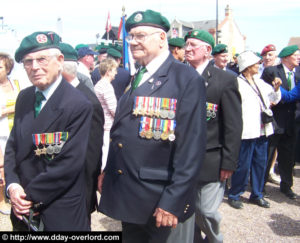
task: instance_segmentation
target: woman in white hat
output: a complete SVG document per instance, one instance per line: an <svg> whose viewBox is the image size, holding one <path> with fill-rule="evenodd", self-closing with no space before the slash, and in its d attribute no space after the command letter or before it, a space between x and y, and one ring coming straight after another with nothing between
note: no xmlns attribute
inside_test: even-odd
<svg viewBox="0 0 300 243"><path fill-rule="evenodd" d="M231 206L238 209L243 207L240 197L246 189L248 182L249 175L251 172L251 185L252 189L249 201L262 207L269 208L270 204L263 197L262 190L263 190L265 170L267 165L267 150L268 142L267 137L274 132L272 121L272 116L271 105L276 104L280 101L281 97L280 89L281 79L274 79L274 88L259 78L258 74L260 58L253 51L245 51L238 56L238 62L240 74L237 79L242 101L242 112L243 126L242 139L239 157L238 168L234 173L231 180L231 187L229 191L228 201Z"/></svg>

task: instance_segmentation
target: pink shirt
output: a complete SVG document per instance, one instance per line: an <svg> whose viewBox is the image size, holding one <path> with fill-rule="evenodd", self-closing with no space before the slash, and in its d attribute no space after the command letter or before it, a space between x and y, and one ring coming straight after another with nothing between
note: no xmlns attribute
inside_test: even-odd
<svg viewBox="0 0 300 243"><path fill-rule="evenodd" d="M108 80L101 78L97 83L94 88L95 89L95 93L97 97L100 102L104 112L105 121L104 128L105 131L110 131L111 128L113 123L116 109L117 105L117 100L115 95L113 86L111 84Z"/></svg>

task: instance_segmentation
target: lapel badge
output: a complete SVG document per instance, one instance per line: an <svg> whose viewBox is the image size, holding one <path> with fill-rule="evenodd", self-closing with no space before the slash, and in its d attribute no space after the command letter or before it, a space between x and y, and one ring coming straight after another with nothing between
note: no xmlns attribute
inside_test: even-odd
<svg viewBox="0 0 300 243"><path fill-rule="evenodd" d="M157 86L160 86L161 84L161 80L160 82L159 80L155 82L156 87Z"/></svg>

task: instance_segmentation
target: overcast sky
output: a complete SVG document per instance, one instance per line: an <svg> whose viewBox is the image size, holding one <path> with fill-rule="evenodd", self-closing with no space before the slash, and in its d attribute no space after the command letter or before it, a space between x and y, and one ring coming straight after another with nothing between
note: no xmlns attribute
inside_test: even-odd
<svg viewBox="0 0 300 243"><path fill-rule="evenodd" d="M79 43L96 43L96 33L104 34L105 30L105 25L108 13L110 12L111 21L113 26L118 26L122 12L122 7L124 4L126 14L131 15L134 11L150 9L161 12L171 23L176 16L178 20L190 21L211 20L216 18L216 0L101 0L86 0L82 1L66 0L52 0L48 1L40 0L9 0L2 3L0 9L0 17L3 16L3 23L5 28L14 29L19 40L28 35L36 31L47 30L58 32L62 30L61 34L63 41L69 43L74 46ZM234 18L242 34L247 37L246 46L249 49L260 52L265 45L272 43L276 45L279 51L288 44L290 37L300 36L300 0L218 0L219 10L219 22L223 21L225 14L225 8L228 3L233 12ZM0 51L6 46L11 46L15 43L9 40L4 40L3 35L0 35ZM61 29L57 28L57 19L61 17Z"/></svg>

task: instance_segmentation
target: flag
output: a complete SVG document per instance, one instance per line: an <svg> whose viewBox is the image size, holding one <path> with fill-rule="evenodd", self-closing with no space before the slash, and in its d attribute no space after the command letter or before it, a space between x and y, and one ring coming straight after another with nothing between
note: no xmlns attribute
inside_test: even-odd
<svg viewBox="0 0 300 243"><path fill-rule="evenodd" d="M124 37L122 35L123 33L122 29L123 27L123 17L121 17L120 24L119 25L117 39L120 40Z"/></svg>
<svg viewBox="0 0 300 243"><path fill-rule="evenodd" d="M122 18L121 22L122 24L122 32L123 48L123 65L126 70L129 70L129 60L128 45L127 41L125 39L128 34L125 28L126 18L125 20L126 16L127 15L123 15Z"/></svg>
<svg viewBox="0 0 300 243"><path fill-rule="evenodd" d="M108 16L105 29L108 34L112 28L110 18L110 12L108 12Z"/></svg>

